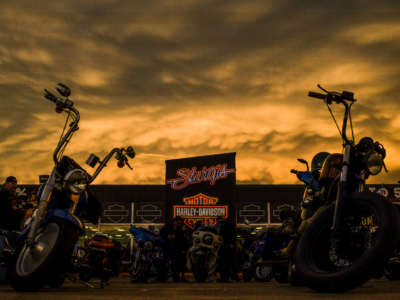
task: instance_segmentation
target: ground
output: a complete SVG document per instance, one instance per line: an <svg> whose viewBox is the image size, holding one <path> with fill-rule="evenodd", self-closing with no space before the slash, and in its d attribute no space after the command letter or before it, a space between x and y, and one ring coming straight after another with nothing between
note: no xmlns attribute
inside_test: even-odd
<svg viewBox="0 0 400 300"><path fill-rule="evenodd" d="M44 289L39 292L33 293L17 293L10 287L6 285L0 286L0 299L28 299L32 300L41 299L55 299L59 300L70 299L78 300L105 299L111 299L115 300L124 299L177 299L181 300L188 299L270 299L326 299L382 299L386 300L395 299L400 299L400 282L390 281L384 279L368 281L364 286L343 294L319 294L305 287L293 287L287 284L280 284L274 281L267 283L259 283L255 282L247 283L242 282L236 283L216 283L212 282L200 284L192 282L188 283L165 283L131 284L128 278L120 278L111 280L110 284L103 289L98 288L92 289L81 284L68 282L60 289Z"/></svg>

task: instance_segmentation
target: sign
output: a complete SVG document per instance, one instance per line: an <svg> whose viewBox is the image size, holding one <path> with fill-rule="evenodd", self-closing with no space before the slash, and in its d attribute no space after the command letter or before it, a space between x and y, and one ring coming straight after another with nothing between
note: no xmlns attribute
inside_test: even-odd
<svg viewBox="0 0 400 300"><path fill-rule="evenodd" d="M201 221L206 224L215 224L218 218L231 218L234 208L234 204L236 197L235 188L236 184L235 153L213 155L170 160L166 161L167 214L167 220L178 216L183 218L185 223L192 228L196 221Z"/></svg>
<svg viewBox="0 0 400 300"><path fill-rule="evenodd" d="M240 224L244 224L246 219L249 223L254 224L268 223L268 218L267 214L268 214L266 202L263 203L243 203L239 206L238 210L237 223Z"/></svg>
<svg viewBox="0 0 400 300"><path fill-rule="evenodd" d="M218 218L228 219L228 205L215 205L218 203L219 199L215 197L210 197L202 193L200 193L194 196L183 198L184 205L173 205L173 216L176 217L178 216L183 218L185 223L188 227L193 228L195 223L199 221L206 225L215 225Z"/></svg>
<svg viewBox="0 0 400 300"><path fill-rule="evenodd" d="M128 202L120 202L116 203L108 203L104 205L103 216L102 214L101 219L102 223L131 223L130 216L130 205L132 205Z"/></svg>
<svg viewBox="0 0 400 300"><path fill-rule="evenodd" d="M201 170L197 170L197 167L192 167L191 169L183 168L177 170L176 172L179 177L177 178L167 180L167 184L170 184L172 189L176 190L180 190L190 185L199 183L204 182L209 182L210 185L215 185L217 180L224 179L228 178L228 174L235 173L235 169L228 169L226 164L208 167L203 166Z"/></svg>
<svg viewBox="0 0 400 300"><path fill-rule="evenodd" d="M377 193L385 197L387 197L393 201L400 201L400 186L398 185L389 184L385 185L384 184L381 184L377 185L367 185L367 188L369 191Z"/></svg>
<svg viewBox="0 0 400 300"><path fill-rule="evenodd" d="M164 223L164 213L163 215L164 207L159 203L156 202L152 203L135 203L135 213L134 222L137 223Z"/></svg>

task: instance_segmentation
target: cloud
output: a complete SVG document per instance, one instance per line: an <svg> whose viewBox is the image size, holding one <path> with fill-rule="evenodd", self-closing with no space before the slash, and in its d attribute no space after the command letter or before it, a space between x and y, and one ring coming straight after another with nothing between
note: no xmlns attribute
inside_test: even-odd
<svg viewBox="0 0 400 300"><path fill-rule="evenodd" d="M206 0L174 1L120 1L116 0L37 2L23 0L15 2L5 2L0 5L0 140L0 178L16 173L21 182L37 183L37 174L48 173L52 166L51 156L64 123L61 115L53 114L53 105L42 98L42 89L52 87L58 82L64 82L72 88L72 98L81 113L80 129L73 138L67 152L82 164L91 151L104 157L113 146L133 145L137 150L134 173L110 164L98 178L97 183L164 183L164 159L237 151L238 182L255 183L293 183L297 180L287 172L295 166L297 156L309 159L318 151L341 152L341 143L336 128L322 102L307 97L307 92L320 83L328 89L353 91L358 100L353 109L353 120L357 137L371 136L383 143L388 151L387 163L396 171L400 166L399 139L399 71L398 15L400 7L397 1L366 2L357 0L344 2L334 1L210 1ZM395 173L371 179L394 181ZM340 124L342 108L335 105L334 111Z"/></svg>

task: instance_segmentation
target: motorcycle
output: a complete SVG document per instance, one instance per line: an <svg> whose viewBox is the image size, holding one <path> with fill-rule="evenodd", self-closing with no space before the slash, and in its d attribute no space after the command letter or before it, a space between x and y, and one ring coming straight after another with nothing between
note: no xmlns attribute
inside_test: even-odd
<svg viewBox="0 0 400 300"><path fill-rule="evenodd" d="M317 210L326 202L327 195L329 190L332 185L332 178L321 178L320 174L325 162L330 155L328 152L320 152L313 156L311 164L311 171L307 160L301 158L297 158L298 162L306 165L306 171L300 171L295 169L291 169L290 172L296 175L299 180L305 184L305 186L300 206L300 214L295 216L293 214L283 215L279 216L283 222L282 231L290 237L288 245L281 250L280 256L286 258L288 267L287 271L281 273L281 277L284 278L283 282L289 281L291 285L300 285L301 281L299 277L295 272L294 255L297 247L298 241L302 234L309 224Z"/></svg>
<svg viewBox="0 0 400 300"><path fill-rule="evenodd" d="M253 242L247 246L248 252L247 259L242 268L243 278L245 282L251 281L253 278L257 281L262 282L268 282L273 278L280 283L284 283L288 282L288 261L287 257L281 255L281 250L288 246L290 236L286 233L286 229L296 213L291 210L286 210L281 212L280 217L283 223L282 226L275 228L268 228L253 235ZM287 215L283 216L285 212Z"/></svg>
<svg viewBox="0 0 400 300"><path fill-rule="evenodd" d="M355 141L351 117L351 107L356 101L353 93L345 91L341 93L326 90L317 85L324 93L309 92L309 96L322 100L326 103L331 115L339 130L343 143L343 154L331 154L326 160L322 169L319 181L327 180L331 182L324 198L324 204L317 209L302 232L294 254L294 264L295 272L304 284L317 291L326 292L343 292L361 285L377 274L396 247L399 239L400 225L398 214L388 199L377 194L366 191L365 183L369 176L377 175L386 167L384 163L386 152L383 145L369 137L364 137L356 145ZM345 109L341 132L330 107L332 103L342 104ZM348 138L346 131L349 122L352 130L352 140Z"/></svg>
<svg viewBox="0 0 400 300"><path fill-rule="evenodd" d="M222 245L223 241L222 237L218 233L216 227L210 226L201 225L199 226L195 226L195 230L192 235L192 247L188 250L187 255L187 266L188 270L192 271L196 281L199 282L204 282L208 277L216 272L218 260L218 253Z"/></svg>
<svg viewBox="0 0 400 300"><path fill-rule="evenodd" d="M238 237L237 241L237 245L238 255L237 253L239 264L239 268L242 272L243 277L243 281L248 282L252 280L253 276L252 259L254 252L254 243L256 239L256 235L253 231L249 226L248 220L245 220L246 227L240 228L237 229Z"/></svg>
<svg viewBox="0 0 400 300"><path fill-rule="evenodd" d="M136 243L136 248L132 256L132 263L130 267L131 283L140 282L148 282L150 278L155 278L161 282L168 282L168 274L169 266L167 256L166 258L165 244L164 240L159 236L150 231L143 228L138 228L133 225L130 229L131 234L133 235Z"/></svg>
<svg viewBox="0 0 400 300"><path fill-rule="evenodd" d="M400 245L398 245L394 252L387 262L384 266L383 275L389 280L400 280ZM396 207L399 212L400 210L400 202L396 199L392 199L392 204ZM398 183L400 184L400 180Z"/></svg>
<svg viewBox="0 0 400 300"><path fill-rule="evenodd" d="M61 96L57 96L45 89L44 97L55 104L57 113L67 112L67 119L59 141L53 153L54 167L45 184L40 185L37 197L39 200L38 207L27 222L25 228L18 238L12 261L9 263L8 274L9 281L14 289L18 291L32 291L37 290L47 284L52 287L57 287L63 284L66 274L72 266L72 254L76 243L80 235L84 233L83 217L93 223L97 223L101 210L100 204L91 194L87 187L95 179L111 158L115 155L120 168L126 165L131 168L127 158L134 158L135 153L132 147L125 148L114 148L102 161L92 153L86 163L93 168L99 164L92 176L71 158L62 154L75 132L79 129L78 125L80 118L79 112L74 106L74 102L68 98L72 92L66 85L59 83L56 89ZM66 132L68 122L70 126Z"/></svg>
<svg viewBox="0 0 400 300"><path fill-rule="evenodd" d="M113 241L101 234L97 234L93 237L85 241L85 247L79 247L75 252L74 263L74 273L77 273L79 281L83 282L89 285L89 281L93 278L100 278L100 287L103 288L109 281L112 276L118 276L119 272L122 252L121 245L118 241Z"/></svg>

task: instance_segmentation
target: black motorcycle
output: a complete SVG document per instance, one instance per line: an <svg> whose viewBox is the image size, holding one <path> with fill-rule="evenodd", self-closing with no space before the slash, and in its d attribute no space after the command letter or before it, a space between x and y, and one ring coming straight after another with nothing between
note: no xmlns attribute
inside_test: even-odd
<svg viewBox="0 0 400 300"><path fill-rule="evenodd" d="M331 186L325 197L326 204L322 206L316 211L309 224L300 237L295 254L295 270L297 274L306 285L318 291L327 292L342 292L361 285L377 274L398 244L400 228L398 214L388 199L377 194L366 191L365 182L369 176L379 174L384 167L384 160L386 153L384 147L378 142L369 137L364 137L356 145L353 131L351 141L346 134L348 122L353 130L350 111L355 101L353 93L345 91L341 93L328 91L319 86L325 93L310 92L308 96L324 100L336 124L334 116L330 107L332 103L342 104L345 109L344 118L341 132L338 126L343 142L343 154L334 154L328 157L321 174L321 178L328 178L332 180Z"/></svg>
<svg viewBox="0 0 400 300"><path fill-rule="evenodd" d="M399 244L395 250L395 251L389 259L384 266L383 275L389 280L400 280L400 246ZM400 202L396 199L392 199L392 204L396 207L399 212L400 210ZM400 184L400 180L398 183Z"/></svg>
<svg viewBox="0 0 400 300"><path fill-rule="evenodd" d="M71 158L62 154L74 133L79 129L78 125L80 118L79 111L74 107L74 103L68 98L71 93L70 89L62 84L58 84L57 90L60 96L56 96L45 89L45 98L56 104L56 113L68 113L64 129L53 155L54 167L46 183L41 186L38 193L39 204L17 241L14 255L8 269L8 280L16 291L31 291L39 289L46 284L55 287L61 286L65 278L65 274L72 269L72 254L76 243L80 235L84 234L84 227L81 217L96 224L101 212L100 204L86 188L93 181L111 158L116 155L119 166L129 165L127 156L134 158L135 154L132 147L125 148L114 148L102 161L92 153L86 163L93 168L100 163L92 176ZM69 129L65 132L68 125Z"/></svg>

